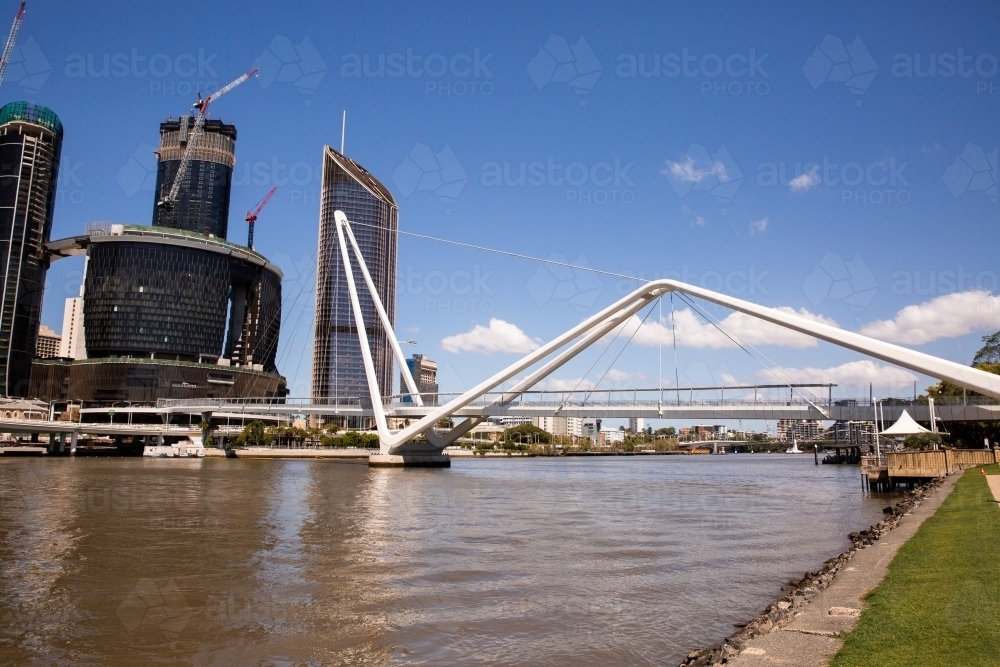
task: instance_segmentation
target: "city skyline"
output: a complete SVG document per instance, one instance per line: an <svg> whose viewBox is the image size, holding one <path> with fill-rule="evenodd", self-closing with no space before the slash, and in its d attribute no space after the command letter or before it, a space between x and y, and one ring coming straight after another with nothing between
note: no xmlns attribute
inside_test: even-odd
<svg viewBox="0 0 1000 667"><path fill-rule="evenodd" d="M258 225L258 244L283 267L289 295L309 281L318 210L320 145L340 145L340 110L348 109L345 150L387 185L400 205L402 229L650 278L667 275L770 305L790 307L968 364L982 334L994 331L996 275L986 244L968 244L999 218L990 190L998 97L990 68L998 48L989 32L944 13L922 12L915 22L881 34L869 28L891 14L879 8L784 12L772 26L766 11L732 8L734 20L709 31L708 9L688 10L682 33L665 9L643 11L646 27L622 14L602 23L600 4L565 10L563 21L527 14L517 38L481 23L478 11L466 8L438 21L404 9L374 32L372 12L349 8L341 18L359 24L358 35L334 42L322 38L329 16L321 6L306 4L265 28L247 25L240 44L212 51L208 35L224 21L222 9L179 41L158 38L142 50L112 26L101 52L65 34L62 19L45 18L45 30L68 37L62 50L45 56L51 73L36 95L82 99L72 110L82 121L69 127L76 162L94 161L86 116L104 109L97 101L116 91L130 108L123 145L84 168L61 197L84 200L56 206L56 223L67 235L90 218L143 219L130 211L153 194L148 187L149 132L130 130L131 116L175 117L189 108L198 76L149 75L150 63L214 71L220 81L256 62L262 77L219 107L216 117L237 124L243 133L234 176L233 212L249 208L274 183L280 192ZM419 340L418 350L439 362L442 391L459 390L509 362L515 351L479 354L485 340L504 350L522 350L552 336L633 286L631 281L444 247L404 236L400 241L397 324L401 335ZM801 381L838 381L847 391L907 394L932 382L846 352L784 340L767 353ZM692 311L678 310L680 384L757 383L765 371L708 336ZM278 350L293 395L308 395L310 310L288 299L287 322L306 321ZM656 330L648 330L650 344L626 351L602 386L655 386L660 382ZM30 9L23 37L42 45L41 9ZM65 297L76 293L68 266L52 279ZM553 379L573 386L590 366L590 359ZM910 335L928 321L956 321L955 328ZM134 27L169 17L146 9L130 18ZM933 120L912 119L903 109L916 103L932 111ZM46 301L45 323L58 328L62 307ZM673 358L664 356L664 386L674 383ZM896 316L905 306L928 304L909 319ZM5 94L21 93L21 82L7 79ZM852 77L839 78L847 50ZM507 122L519 115L533 118L529 125ZM399 53L405 76L394 76Z"/></svg>

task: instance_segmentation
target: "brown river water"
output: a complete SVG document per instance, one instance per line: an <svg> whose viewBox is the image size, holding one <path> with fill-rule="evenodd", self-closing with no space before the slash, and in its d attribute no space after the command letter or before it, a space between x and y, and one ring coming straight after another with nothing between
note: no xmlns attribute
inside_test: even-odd
<svg viewBox="0 0 1000 667"><path fill-rule="evenodd" d="M445 470L387 470L327 461L0 458L0 665L217 665L284 666L426 664L478 665L676 665L687 652L725 637L780 595L780 585L847 549L847 534L878 521L887 500L863 496L857 466L814 465L812 455L748 455L456 460Z"/></svg>

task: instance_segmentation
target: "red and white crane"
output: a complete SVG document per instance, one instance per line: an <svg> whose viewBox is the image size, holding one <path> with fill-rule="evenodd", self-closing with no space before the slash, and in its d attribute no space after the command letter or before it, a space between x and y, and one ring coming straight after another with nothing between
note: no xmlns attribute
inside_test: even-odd
<svg viewBox="0 0 1000 667"><path fill-rule="evenodd" d="M21 27L23 24L26 2L22 0L16 14L5 46L2 55L0 55L0 83L2 83L4 77L14 48L16 43L17 36Z"/></svg>
<svg viewBox="0 0 1000 667"><path fill-rule="evenodd" d="M245 219L248 224L248 248L253 249L254 226L258 216L268 202L275 194L278 188L274 186L257 205L253 210L247 212Z"/></svg>
<svg viewBox="0 0 1000 667"><path fill-rule="evenodd" d="M188 119L186 115L181 117L180 140L182 145L186 143L185 151L172 184L170 192L158 202L158 206L169 207L176 203L182 183L186 180L190 166L192 151L203 133L209 104L246 81L257 73L258 69L254 68L218 90L214 93L204 98L199 93L198 98L193 107L198 110L193 129L188 136L187 127Z"/></svg>

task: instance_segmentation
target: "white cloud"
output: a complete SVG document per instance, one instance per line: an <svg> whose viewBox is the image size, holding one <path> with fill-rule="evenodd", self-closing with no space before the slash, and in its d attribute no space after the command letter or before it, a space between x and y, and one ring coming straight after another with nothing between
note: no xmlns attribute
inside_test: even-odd
<svg viewBox="0 0 1000 667"><path fill-rule="evenodd" d="M550 377L538 383L533 389L547 391L576 391L594 389L594 381L578 378L552 378Z"/></svg>
<svg viewBox="0 0 1000 667"><path fill-rule="evenodd" d="M737 335L738 339L752 345L771 345L801 348L817 346L816 339L736 311L721 320L725 329ZM677 346L697 348L732 348L736 346L727 336L690 309L675 311ZM618 338L626 340L635 333L633 341L639 345L653 347L660 345L671 346L673 341L669 314L665 315L660 322L648 321L640 327L640 319L635 315L623 325L625 329ZM779 311L832 326L838 326L834 320L810 312L803 308L798 311L782 306Z"/></svg>
<svg viewBox="0 0 1000 667"><path fill-rule="evenodd" d="M645 375L641 373L632 373L612 368L607 374L607 379L611 382L615 384L645 379Z"/></svg>
<svg viewBox="0 0 1000 667"><path fill-rule="evenodd" d="M842 386L865 386L870 383L878 387L908 387L919 378L915 374L895 366L881 365L870 360L860 360L828 368L780 368L786 375L781 377L791 377L796 383L832 383ZM757 375L763 380L774 382L775 378L771 372L762 369Z"/></svg>
<svg viewBox="0 0 1000 667"><path fill-rule="evenodd" d="M803 173L791 179L790 184L791 191L804 191L812 189L820 183L819 168L820 167L816 166L807 173Z"/></svg>
<svg viewBox="0 0 1000 667"><path fill-rule="evenodd" d="M893 319L875 321L861 327L862 334L885 341L916 345L921 345L935 340L965 335L975 330L1000 330L1000 296L994 296L982 289L941 296L920 304L908 306L899 311Z"/></svg>
<svg viewBox="0 0 1000 667"><path fill-rule="evenodd" d="M700 216L696 216L695 225L701 227L705 226L706 222L704 218Z"/></svg>
<svg viewBox="0 0 1000 667"><path fill-rule="evenodd" d="M767 229L769 224L769 217L765 217L758 220L751 220L750 225L752 235L764 233Z"/></svg>
<svg viewBox="0 0 1000 667"><path fill-rule="evenodd" d="M684 162L677 162L667 161L666 166L660 173L664 175L671 175L679 180L689 182L699 182L706 178L713 176L717 177L721 182L729 181L725 166L722 162L714 161L708 169L700 169L695 166L694 159L690 156L685 156Z"/></svg>
<svg viewBox="0 0 1000 667"><path fill-rule="evenodd" d="M528 353L540 347L541 340L532 339L515 325L500 319L491 318L488 328L478 324L469 332L446 337L441 342L442 347L445 351L455 353L472 352L490 355L495 352L508 353Z"/></svg>

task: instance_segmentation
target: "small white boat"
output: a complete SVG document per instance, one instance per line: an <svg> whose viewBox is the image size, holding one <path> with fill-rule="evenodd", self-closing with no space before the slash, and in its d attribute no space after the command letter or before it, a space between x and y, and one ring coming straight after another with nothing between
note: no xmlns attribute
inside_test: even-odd
<svg viewBox="0 0 1000 667"><path fill-rule="evenodd" d="M204 458L205 452L201 437L196 436L171 445L148 445L144 447L143 456L155 458Z"/></svg>

